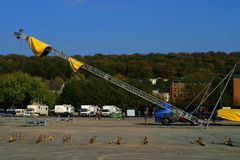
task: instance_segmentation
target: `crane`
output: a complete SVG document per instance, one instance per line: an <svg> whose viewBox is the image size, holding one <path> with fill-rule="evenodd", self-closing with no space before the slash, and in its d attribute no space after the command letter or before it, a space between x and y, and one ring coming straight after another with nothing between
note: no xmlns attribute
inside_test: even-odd
<svg viewBox="0 0 240 160"><path fill-rule="evenodd" d="M23 29L20 29L19 32L14 32L14 37L15 35L17 39L24 39L28 41L30 47L36 56L41 57L45 56L51 53L63 59L68 61L74 72L75 72L80 68L81 68L108 81L123 89L136 95L152 103L153 104L166 109L164 105L163 106L164 101L161 100L131 85L112 76L88 64L77 60L67 55L62 51L60 51L41 41L31 36L26 34ZM206 124L205 120L200 119L185 111L179 108L175 107L171 105L171 111L176 115L179 117L182 117L194 124L197 125L205 126Z"/></svg>

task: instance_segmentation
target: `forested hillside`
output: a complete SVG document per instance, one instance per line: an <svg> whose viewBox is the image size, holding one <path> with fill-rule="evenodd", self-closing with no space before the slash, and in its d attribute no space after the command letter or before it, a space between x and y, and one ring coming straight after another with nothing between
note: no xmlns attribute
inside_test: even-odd
<svg viewBox="0 0 240 160"><path fill-rule="evenodd" d="M154 89L160 88L164 85L170 85L170 81L180 77L187 82L208 82L215 76L214 83L218 83L232 68L235 63L240 63L240 52L229 53L229 54L222 52L210 52L204 53L201 52L197 53L170 53L166 54L154 53L145 54L119 55L107 55L97 54L93 56L85 56L75 55L74 57L106 72L149 93ZM51 56L42 58L42 59L34 57L27 57L23 55L9 54L9 55L0 55L0 65L1 83L6 76L2 76L9 73L16 74L20 72L26 73L30 75L39 77L52 89L59 89L63 82L65 82L65 86L63 92L59 97L55 95L55 99L51 103L48 101L49 104L60 103L70 103L78 108L82 104L96 104L100 106L107 104L114 104L124 109L129 108L133 108L140 109L145 106L150 106L151 104L121 89L81 69L77 72L73 73L67 62L66 62L59 58ZM19 107L24 107L23 104L11 104L12 102L6 102L5 95L0 94L0 106L5 107L11 105ZM159 82L156 86L152 86L149 80L151 78L155 78L158 77L169 79L167 83L163 84ZM231 105L231 84L227 90L223 103L227 105ZM187 100L179 100L175 105L182 107L190 102L190 101L194 95L189 95L192 97L187 97ZM216 99L216 97L211 97L210 106ZM240 73L240 68L237 67L235 74ZM2 85L0 87L7 87Z"/></svg>

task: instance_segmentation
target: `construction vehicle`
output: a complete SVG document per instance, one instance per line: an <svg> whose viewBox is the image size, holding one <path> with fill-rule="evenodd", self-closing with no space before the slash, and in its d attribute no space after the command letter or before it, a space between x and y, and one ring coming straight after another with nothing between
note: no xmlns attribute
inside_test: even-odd
<svg viewBox="0 0 240 160"><path fill-rule="evenodd" d="M162 108L158 107L158 106L154 108L153 113L153 114L155 118L155 122L158 123L162 123L163 125L167 125L172 122L176 122L178 119L179 118L174 115L173 114L171 111L171 107L169 103L163 103L164 108Z"/></svg>
<svg viewBox="0 0 240 160"><path fill-rule="evenodd" d="M166 107L161 103L165 102L161 100L152 95L149 94L137 88L106 73L90 65L83 62L77 60L67 55L62 51L60 51L45 43L31 36L26 34L23 29L20 29L19 32L15 32L14 35L18 39L22 38L23 39L27 40L28 43L34 54L38 57L42 57L46 56L50 53L51 53L68 61L70 65L74 72L76 72L81 68L94 74L130 92L152 103L153 104L158 106L162 108ZM181 109L178 108L171 105L171 112L179 117L182 117L186 119L196 125L202 125L206 124L206 122Z"/></svg>
<svg viewBox="0 0 240 160"><path fill-rule="evenodd" d="M170 123L179 122L186 123L184 122L189 122L194 125L195 124L190 121L184 118L179 116L173 112L172 111L172 107L170 103L164 102L161 104L165 107L163 108L159 108L161 107L157 106L153 109L153 113L155 120L156 123L162 123L164 125L169 125Z"/></svg>

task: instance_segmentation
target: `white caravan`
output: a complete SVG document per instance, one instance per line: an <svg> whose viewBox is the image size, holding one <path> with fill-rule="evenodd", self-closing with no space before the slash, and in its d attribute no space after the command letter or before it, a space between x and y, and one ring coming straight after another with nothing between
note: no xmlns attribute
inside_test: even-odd
<svg viewBox="0 0 240 160"><path fill-rule="evenodd" d="M73 115L73 114L75 110L75 109L72 105L66 104L62 104L64 105L55 105L54 112L56 115L64 116L68 116Z"/></svg>
<svg viewBox="0 0 240 160"><path fill-rule="evenodd" d="M39 115L35 113L31 110L33 109L29 110L31 109L15 109L15 111L16 115L14 116L21 117L27 117L31 116L35 117Z"/></svg>
<svg viewBox="0 0 240 160"><path fill-rule="evenodd" d="M110 116L110 114L115 113L121 113L122 112L121 109L116 106L112 105L104 105L102 108L102 116Z"/></svg>
<svg viewBox="0 0 240 160"><path fill-rule="evenodd" d="M48 116L48 112L49 108L47 105L33 104L32 105L28 105L27 108L27 110L29 110L33 111L33 113L40 115Z"/></svg>
<svg viewBox="0 0 240 160"><path fill-rule="evenodd" d="M96 105L81 105L80 116L95 116L98 110L100 110L100 108Z"/></svg>

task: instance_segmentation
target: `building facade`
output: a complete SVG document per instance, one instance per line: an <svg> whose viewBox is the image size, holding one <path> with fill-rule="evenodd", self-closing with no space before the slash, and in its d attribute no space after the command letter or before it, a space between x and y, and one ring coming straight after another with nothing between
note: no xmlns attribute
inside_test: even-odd
<svg viewBox="0 0 240 160"><path fill-rule="evenodd" d="M174 80L171 82L170 91L170 99L173 103L177 98L183 99L187 98L190 95L194 94L194 91L196 91L196 89L201 88L206 85L206 83L196 82L186 83L182 81L184 80L180 79L178 80Z"/></svg>
<svg viewBox="0 0 240 160"><path fill-rule="evenodd" d="M238 107L240 107L240 75L234 75L233 78L233 106Z"/></svg>
<svg viewBox="0 0 240 160"><path fill-rule="evenodd" d="M198 83L193 83L191 84L185 83L181 80L175 80L171 82L170 93L170 101L175 102L177 98L185 99L188 95L193 94L193 93L189 87L193 85L198 85L196 86L203 85L201 88L207 84L205 83L200 84ZM233 75L232 82L232 87L228 89L230 89L232 93L232 107L235 108L240 108L240 74L236 75Z"/></svg>
<svg viewBox="0 0 240 160"><path fill-rule="evenodd" d="M178 98L185 98L187 94L190 94L186 91L186 87L187 88L185 83L180 80L175 80L171 82L170 93L171 98L170 96L171 101L173 101L173 103L176 99L176 98L180 97Z"/></svg>

